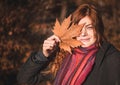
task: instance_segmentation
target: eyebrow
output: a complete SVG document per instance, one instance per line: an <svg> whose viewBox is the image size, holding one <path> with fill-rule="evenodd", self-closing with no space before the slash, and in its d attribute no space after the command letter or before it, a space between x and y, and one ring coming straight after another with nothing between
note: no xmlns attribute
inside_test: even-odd
<svg viewBox="0 0 120 85"><path fill-rule="evenodd" d="M94 26L92 24L88 24L84 26L86 27L90 25Z"/></svg>

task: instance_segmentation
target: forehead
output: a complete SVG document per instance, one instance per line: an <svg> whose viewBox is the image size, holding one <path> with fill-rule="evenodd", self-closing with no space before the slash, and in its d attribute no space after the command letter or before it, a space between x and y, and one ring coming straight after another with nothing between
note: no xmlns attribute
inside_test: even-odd
<svg viewBox="0 0 120 85"><path fill-rule="evenodd" d="M85 22L85 25L92 24L92 21L90 17L88 16L83 17L81 20L80 20L78 24L81 25L79 24L84 24Z"/></svg>

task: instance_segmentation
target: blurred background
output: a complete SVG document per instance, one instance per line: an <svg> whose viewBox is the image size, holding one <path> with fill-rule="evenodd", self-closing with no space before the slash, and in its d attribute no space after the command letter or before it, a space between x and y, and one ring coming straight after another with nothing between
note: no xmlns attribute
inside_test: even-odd
<svg viewBox="0 0 120 85"><path fill-rule="evenodd" d="M37 51L42 48L41 47L44 39L45 39L52 34L51 29L53 28L56 18L58 18L60 22L61 21L67 16L75 10L79 5L80 4L84 2L88 2L93 1L97 3L101 6L101 11L103 15L103 20L105 27L105 34L108 39L116 48L120 50L120 5L120 0L0 0L0 85L18 85L17 83L16 76L21 66L26 60L29 56L31 52L36 51Z"/></svg>

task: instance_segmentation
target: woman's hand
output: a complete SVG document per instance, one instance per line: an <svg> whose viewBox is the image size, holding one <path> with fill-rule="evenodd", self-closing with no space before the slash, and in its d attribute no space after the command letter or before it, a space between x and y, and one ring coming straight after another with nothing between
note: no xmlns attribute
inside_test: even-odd
<svg viewBox="0 0 120 85"><path fill-rule="evenodd" d="M56 50L57 46L60 41L60 40L57 36L53 35L51 36L45 40L44 39L43 48L43 54L47 57L53 52Z"/></svg>

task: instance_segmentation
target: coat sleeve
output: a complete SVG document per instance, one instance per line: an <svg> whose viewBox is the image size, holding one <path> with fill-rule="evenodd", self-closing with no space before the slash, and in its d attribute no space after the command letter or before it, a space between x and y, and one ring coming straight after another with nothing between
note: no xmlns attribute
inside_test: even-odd
<svg viewBox="0 0 120 85"><path fill-rule="evenodd" d="M23 84L34 85L38 83L44 79L42 74L39 72L46 67L47 67L49 61L48 60L43 54L42 52L37 52L39 53L32 53L30 57L28 59L23 65L20 69L18 73L17 78L18 83Z"/></svg>

